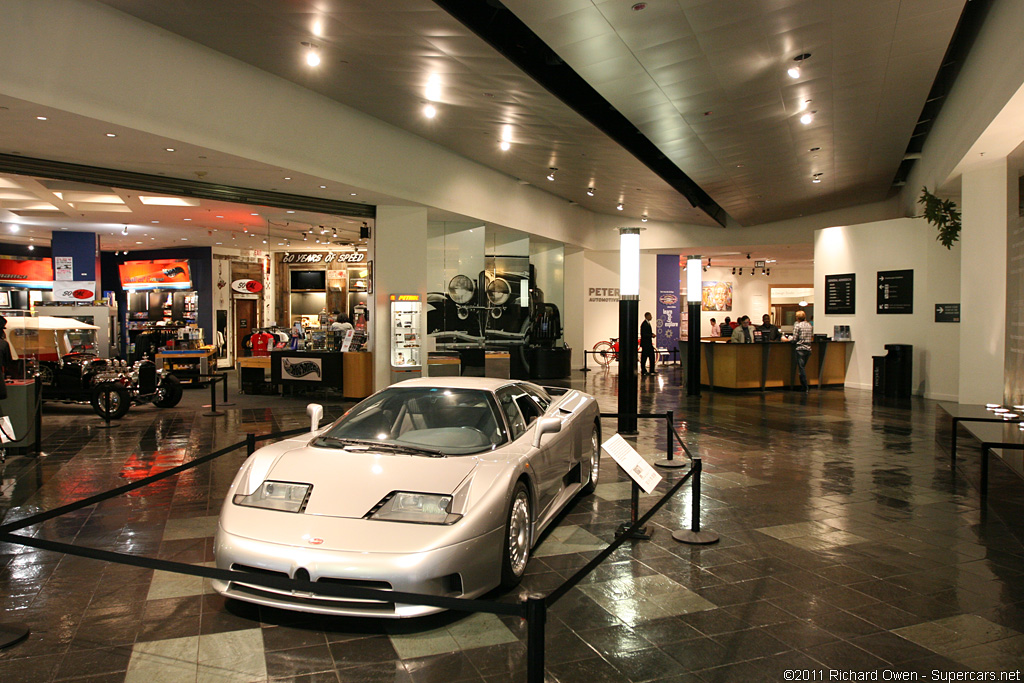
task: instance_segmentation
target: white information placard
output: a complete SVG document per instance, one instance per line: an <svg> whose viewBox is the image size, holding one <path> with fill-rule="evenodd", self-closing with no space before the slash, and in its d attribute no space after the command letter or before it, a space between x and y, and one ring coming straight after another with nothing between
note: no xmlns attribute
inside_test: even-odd
<svg viewBox="0 0 1024 683"><path fill-rule="evenodd" d="M354 328L346 330L340 350L342 352L349 352L354 336Z"/></svg>
<svg viewBox="0 0 1024 683"><path fill-rule="evenodd" d="M73 265L73 257L59 256L53 257L54 267L54 279L57 281L69 281L74 280Z"/></svg>
<svg viewBox="0 0 1024 683"><path fill-rule="evenodd" d="M625 472L647 493L652 493L663 477L634 449L617 433L602 444L603 450L608 453Z"/></svg>

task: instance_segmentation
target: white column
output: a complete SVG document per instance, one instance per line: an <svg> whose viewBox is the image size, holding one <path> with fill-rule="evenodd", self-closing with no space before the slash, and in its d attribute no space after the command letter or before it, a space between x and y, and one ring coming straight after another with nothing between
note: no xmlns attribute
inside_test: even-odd
<svg viewBox="0 0 1024 683"><path fill-rule="evenodd" d="M421 294L424 307L418 332L420 340L426 340L427 248L427 212L425 208L398 206L377 206L373 239L374 249L374 309L372 314L375 390L385 387L390 383L389 349L390 340L388 296L393 293ZM427 362L424 345L422 359L425 374Z"/></svg>
<svg viewBox="0 0 1024 683"><path fill-rule="evenodd" d="M1006 320L1007 231L1010 214L1010 180L1006 157L964 172L962 179L961 282L960 288L961 308L959 366L959 402L973 404L1002 401L1004 390L1004 359Z"/></svg>

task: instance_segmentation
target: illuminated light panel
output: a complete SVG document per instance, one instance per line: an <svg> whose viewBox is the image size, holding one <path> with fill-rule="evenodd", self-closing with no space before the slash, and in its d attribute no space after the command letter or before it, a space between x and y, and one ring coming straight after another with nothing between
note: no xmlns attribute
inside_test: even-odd
<svg viewBox="0 0 1024 683"><path fill-rule="evenodd" d="M143 196L139 195L139 201L145 205L164 206L200 206L200 200L179 197L161 196Z"/></svg>

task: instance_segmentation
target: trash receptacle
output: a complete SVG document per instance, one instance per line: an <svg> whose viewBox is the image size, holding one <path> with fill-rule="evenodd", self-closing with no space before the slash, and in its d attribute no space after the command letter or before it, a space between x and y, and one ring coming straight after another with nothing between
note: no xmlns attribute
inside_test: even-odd
<svg viewBox="0 0 1024 683"><path fill-rule="evenodd" d="M872 356L873 363L872 386L872 392L875 397L880 397L885 395L885 356Z"/></svg>
<svg viewBox="0 0 1024 683"><path fill-rule="evenodd" d="M888 344L884 347L887 352L884 365L884 377L885 395L891 397L905 398L911 396L912 380L912 360L913 346L904 344Z"/></svg>

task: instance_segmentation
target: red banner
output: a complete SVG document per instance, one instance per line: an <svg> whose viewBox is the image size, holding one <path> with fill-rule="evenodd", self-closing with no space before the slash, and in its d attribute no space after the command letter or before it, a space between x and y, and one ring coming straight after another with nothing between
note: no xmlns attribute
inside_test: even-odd
<svg viewBox="0 0 1024 683"><path fill-rule="evenodd" d="M30 287L39 287L40 285L51 286L54 278L52 259L20 259L0 258L0 285Z"/></svg>
<svg viewBox="0 0 1024 683"><path fill-rule="evenodd" d="M162 259L163 260L131 261L120 264L119 269L121 283L124 289L139 289L172 288L182 289L191 287L191 280L188 260Z"/></svg>

